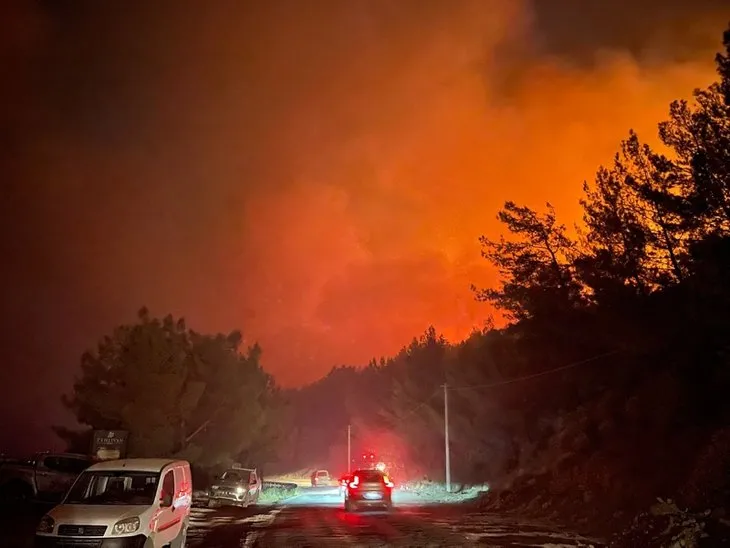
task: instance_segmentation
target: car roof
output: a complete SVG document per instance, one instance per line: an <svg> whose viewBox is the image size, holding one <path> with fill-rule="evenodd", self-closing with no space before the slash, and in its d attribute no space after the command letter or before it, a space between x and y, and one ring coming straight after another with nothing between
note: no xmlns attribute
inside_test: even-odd
<svg viewBox="0 0 730 548"><path fill-rule="evenodd" d="M173 464L181 464L189 467L189 463L185 461L157 458L133 458L127 459L112 460L100 462L93 465L86 470L91 471L110 471L127 470L145 472L161 472L167 466Z"/></svg>
<svg viewBox="0 0 730 548"><path fill-rule="evenodd" d="M34 454L34 456L38 458L49 457L64 457L80 459L86 460L90 460L94 459L90 455L77 453L63 452L55 452L45 451Z"/></svg>
<svg viewBox="0 0 730 548"><path fill-rule="evenodd" d="M384 472L377 469L369 469L365 468L367 469L358 469L352 472L350 475L358 474L363 473L374 473L382 475L386 475L385 474Z"/></svg>

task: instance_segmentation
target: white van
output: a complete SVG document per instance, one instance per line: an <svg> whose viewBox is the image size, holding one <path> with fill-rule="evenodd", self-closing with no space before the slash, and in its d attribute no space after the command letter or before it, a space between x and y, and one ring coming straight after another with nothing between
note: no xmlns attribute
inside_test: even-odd
<svg viewBox="0 0 730 548"><path fill-rule="evenodd" d="M125 459L98 463L90 467L77 478L60 504L43 517L36 531L36 548L63 546L112 546L116 548L184 548L192 500L192 481L189 462L164 459Z"/></svg>

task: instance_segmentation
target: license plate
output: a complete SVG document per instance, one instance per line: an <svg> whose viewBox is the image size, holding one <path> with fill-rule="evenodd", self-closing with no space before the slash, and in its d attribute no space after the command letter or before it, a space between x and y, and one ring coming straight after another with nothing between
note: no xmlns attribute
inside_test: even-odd
<svg viewBox="0 0 730 548"><path fill-rule="evenodd" d="M383 498L381 493L364 493L364 499L375 500Z"/></svg>

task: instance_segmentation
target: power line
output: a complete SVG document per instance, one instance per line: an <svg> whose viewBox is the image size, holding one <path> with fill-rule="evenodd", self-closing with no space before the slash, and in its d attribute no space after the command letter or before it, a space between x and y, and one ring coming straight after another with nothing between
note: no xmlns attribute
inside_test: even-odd
<svg viewBox="0 0 730 548"><path fill-rule="evenodd" d="M406 418L420 409L430 402L430 401L435 395L441 391L441 387L433 391L428 397L416 405L412 408L396 419L396 422L402 421Z"/></svg>
<svg viewBox="0 0 730 548"><path fill-rule="evenodd" d="M425 399L424 400L402 416L401 419L406 417L406 416L416 412L416 411L425 406L429 403L432 398L439 392L439 389L436 389Z"/></svg>
<svg viewBox="0 0 730 548"><path fill-rule="evenodd" d="M621 352L621 350L614 350L609 352L604 353L552 369L545 371L501 381L497 381L490 383L476 385L456 387L448 387L448 390L463 390L489 388L497 387L515 383L527 381L539 377L567 370L575 368Z"/></svg>
<svg viewBox="0 0 730 548"><path fill-rule="evenodd" d="M579 367L606 357L620 353L622 351L617 349L574 362L545 371L501 381L497 381L490 383L480 384L468 386L447 386L445 390L452 391L493 388L525 381L544 376ZM399 417L395 418L393 422L398 423L403 421L416 412L428 404L436 394L441 392L444 388L442 386L435 390L426 398Z"/></svg>

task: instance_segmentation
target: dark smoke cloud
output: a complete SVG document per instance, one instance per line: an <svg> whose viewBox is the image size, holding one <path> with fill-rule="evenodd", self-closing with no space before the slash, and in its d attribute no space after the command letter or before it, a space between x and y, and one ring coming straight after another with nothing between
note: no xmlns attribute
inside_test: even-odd
<svg viewBox="0 0 730 548"><path fill-rule="evenodd" d="M695 3L684 0L552 0L548 1L532 0L531 7L534 18L534 43L543 53L557 55L578 63L595 64L601 58L596 55L606 51L626 51L637 59L648 60L658 57L662 60L679 62L696 59L697 52L717 49L717 37L727 23L729 9L726 0L701 0Z"/></svg>

